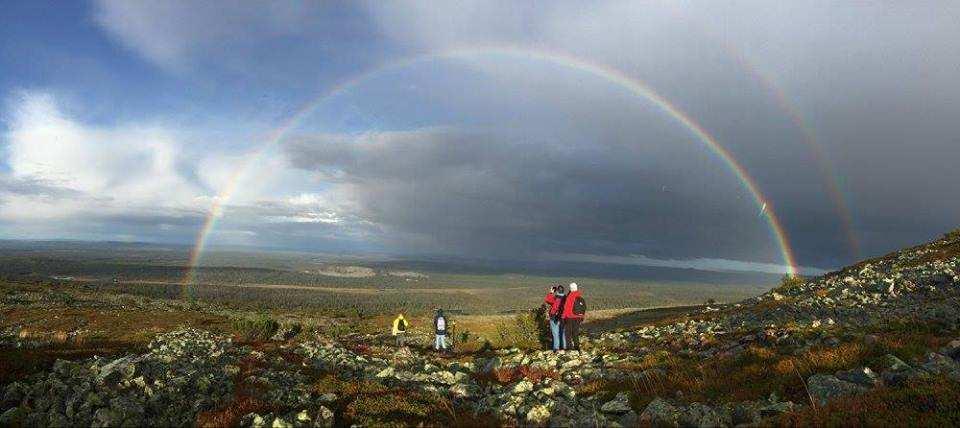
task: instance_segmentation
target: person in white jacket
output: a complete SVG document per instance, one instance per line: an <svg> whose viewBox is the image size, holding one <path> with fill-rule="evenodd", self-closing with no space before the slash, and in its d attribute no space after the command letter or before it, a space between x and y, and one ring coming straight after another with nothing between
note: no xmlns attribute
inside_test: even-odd
<svg viewBox="0 0 960 428"><path fill-rule="evenodd" d="M436 333L434 347L436 351L445 351L447 347L446 341L447 329L447 320L443 313L442 309L437 308L434 320L435 334Z"/></svg>

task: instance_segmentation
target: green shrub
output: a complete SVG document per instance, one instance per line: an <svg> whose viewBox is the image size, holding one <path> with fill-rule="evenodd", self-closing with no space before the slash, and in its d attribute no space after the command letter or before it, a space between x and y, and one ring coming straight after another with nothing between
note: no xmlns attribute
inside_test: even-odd
<svg viewBox="0 0 960 428"><path fill-rule="evenodd" d="M234 329L240 337L250 341L266 340L270 339L276 332L279 328L280 324L266 314L261 314L252 318L241 318L234 320L233 325Z"/></svg>
<svg viewBox="0 0 960 428"><path fill-rule="evenodd" d="M499 340L500 347L515 347L523 349L528 349L543 348L549 345L551 338L551 334L547 323L545 311L538 307L538 308L519 314L512 320L500 323L497 327L497 332Z"/></svg>
<svg viewBox="0 0 960 428"><path fill-rule="evenodd" d="M62 304L67 305L73 304L76 300L72 295L66 292L58 290L51 290L41 296L41 300L45 302Z"/></svg>

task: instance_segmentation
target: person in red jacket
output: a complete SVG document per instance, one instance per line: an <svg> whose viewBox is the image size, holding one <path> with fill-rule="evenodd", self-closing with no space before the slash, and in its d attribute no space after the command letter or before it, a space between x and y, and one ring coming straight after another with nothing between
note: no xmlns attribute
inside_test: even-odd
<svg viewBox="0 0 960 428"><path fill-rule="evenodd" d="M564 341L561 318L561 312L563 299L565 295L565 291L563 285L554 285L549 291L544 300L546 305L548 305L548 320L552 336L552 350L557 351L564 348Z"/></svg>
<svg viewBox="0 0 960 428"><path fill-rule="evenodd" d="M563 301L562 310L562 326L565 336L564 342L567 349L579 350L579 343L578 339L580 326L584 318L586 310L585 302L580 292L576 283L569 284L569 292Z"/></svg>

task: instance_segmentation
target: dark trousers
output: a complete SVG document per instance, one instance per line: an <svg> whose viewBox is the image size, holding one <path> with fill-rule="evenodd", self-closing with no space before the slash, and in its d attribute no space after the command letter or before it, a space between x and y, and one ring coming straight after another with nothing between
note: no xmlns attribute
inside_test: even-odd
<svg viewBox="0 0 960 428"><path fill-rule="evenodd" d="M579 342L578 338L579 334L580 326L582 319L576 318L568 318L563 320L563 333L565 336L565 341L566 349L579 350Z"/></svg>

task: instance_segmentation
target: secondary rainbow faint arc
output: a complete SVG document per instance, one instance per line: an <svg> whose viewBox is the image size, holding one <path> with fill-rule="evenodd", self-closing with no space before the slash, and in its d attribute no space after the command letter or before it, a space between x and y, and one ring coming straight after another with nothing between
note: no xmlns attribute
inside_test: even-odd
<svg viewBox="0 0 960 428"><path fill-rule="evenodd" d="M824 180L827 192L840 217L842 227L850 250L854 259L859 259L861 252L860 242L854 231L852 213L841 189L840 182L835 166L827 155L825 150L815 137L815 132L807 123L796 106L792 103L784 90L766 73L749 60L745 53L727 41L724 37L715 36L722 48L731 57L737 61L742 69L752 76L768 93L772 94L778 106L787 116L800 132L803 142L810 150L821 176Z"/></svg>
<svg viewBox="0 0 960 428"><path fill-rule="evenodd" d="M797 272L797 265L787 236L775 213L774 204L763 196L757 184L742 165L710 134L684 112L645 84L610 66L589 62L565 53L528 48L495 46L497 47L476 47L429 53L408 57L376 67L333 86L316 98L307 103L282 125L272 132L264 145L247 158L229 180L221 192L214 198L209 212L201 228L190 256L188 270L183 285L192 284L208 239L223 211L224 205L234 194L245 173L270 148L276 145L307 116L328 99L341 93L380 73L431 60L463 58L484 55L498 55L518 57L552 63L599 77L622 88L654 104L690 131L706 146L724 161L751 195L757 207L767 207L761 210L772 231L788 274L794 276Z"/></svg>

